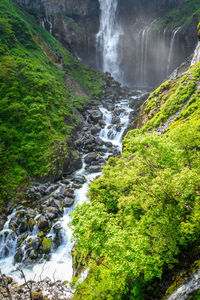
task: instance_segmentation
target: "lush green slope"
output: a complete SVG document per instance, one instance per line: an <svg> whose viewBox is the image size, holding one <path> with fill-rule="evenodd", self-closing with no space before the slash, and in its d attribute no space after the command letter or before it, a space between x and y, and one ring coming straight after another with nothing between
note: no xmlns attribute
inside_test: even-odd
<svg viewBox="0 0 200 300"><path fill-rule="evenodd" d="M184 0L183 4L171 10L164 14L164 16L159 19L154 26L158 26L160 28L168 28L172 30L177 27L190 24L194 16L200 16L200 13L199 0Z"/></svg>
<svg viewBox="0 0 200 300"><path fill-rule="evenodd" d="M25 184L33 177L40 178L46 176L54 177L62 168L62 164L69 158L69 148L66 142L70 140L72 130L79 122L78 110L84 108L89 99L89 96L99 94L102 81L99 73L85 67L67 51L63 49L60 45L50 34L34 23L34 19L20 11L10 0L1 0L0 5L0 98L0 202L14 195L18 187ZM66 76L72 76L73 80L77 80L85 90L85 96L80 97L73 92L73 86L66 86Z"/></svg>
<svg viewBox="0 0 200 300"><path fill-rule="evenodd" d="M121 158L111 158L104 170L103 176L92 183L89 194L91 201L77 208L73 218L74 236L78 239L77 252L77 260L86 258L87 264L90 268L89 275L85 281L77 285L76 295L78 299L96 299L98 294L104 299L156 299L158 295L156 283L158 278L162 278L164 272L173 268L174 264L178 262L180 253L192 246L198 250L200 231L200 149L199 145L200 137L200 62L181 77L166 82L150 95L149 99L143 105L138 123L144 127L129 132L123 142L123 154ZM173 125L168 121L173 119Z"/></svg>

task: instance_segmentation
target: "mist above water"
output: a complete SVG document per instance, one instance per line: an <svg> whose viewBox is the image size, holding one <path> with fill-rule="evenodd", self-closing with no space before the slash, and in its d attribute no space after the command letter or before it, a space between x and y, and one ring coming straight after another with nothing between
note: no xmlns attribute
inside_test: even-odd
<svg viewBox="0 0 200 300"><path fill-rule="evenodd" d="M173 71L177 67L183 62L185 58L191 54L194 49L194 45L190 42L190 46L186 45L186 39L184 36L182 28L178 27L171 31L167 28L159 29L157 25L160 16L163 9L176 7L182 3L182 1L164 1L160 4L156 1L152 0L150 4L148 0L136 1L127 0L125 4L122 0L99 0L100 10L100 24L99 31L96 37L96 54L97 68L104 71L110 72L116 80L132 88L153 88L165 80Z"/></svg>

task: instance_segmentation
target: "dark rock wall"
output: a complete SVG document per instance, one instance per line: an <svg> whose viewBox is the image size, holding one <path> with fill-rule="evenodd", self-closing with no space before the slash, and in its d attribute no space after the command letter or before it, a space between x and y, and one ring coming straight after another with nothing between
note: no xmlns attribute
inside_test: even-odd
<svg viewBox="0 0 200 300"><path fill-rule="evenodd" d="M165 13L165 12L182 4L185 0L118 0L118 10L117 21L120 23L123 30L123 34L120 39L118 50L120 67L124 76L124 83L130 86L143 86L152 87L157 85L165 79L167 75L167 67L172 36L172 32L168 30L157 30L152 27L148 34L146 45L142 44L142 30ZM26 7L31 13L36 15L38 22L54 35L59 41L75 55L88 64L97 68L96 45L96 34L99 29L99 25L100 9L98 0L14 0L15 2ZM175 42L169 70L170 72L180 64L185 58L191 54L195 47L196 41L196 28L198 19L194 17L193 22L181 30L177 35ZM146 64L143 77L141 73L141 64L142 48L144 48L143 59Z"/></svg>
<svg viewBox="0 0 200 300"><path fill-rule="evenodd" d="M96 53L95 44L95 36L99 28L99 4L98 0L13 0L18 4L26 8L31 14L35 15L40 25L45 27L49 31L68 49L74 54L90 65L95 66L95 51Z"/></svg>

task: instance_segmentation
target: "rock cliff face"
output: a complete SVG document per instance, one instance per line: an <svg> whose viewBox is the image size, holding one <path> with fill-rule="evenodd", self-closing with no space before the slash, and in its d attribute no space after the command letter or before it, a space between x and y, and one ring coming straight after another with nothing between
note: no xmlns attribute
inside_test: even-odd
<svg viewBox="0 0 200 300"><path fill-rule="evenodd" d="M124 70L125 77L124 78L125 82L130 84L134 82L136 86L143 87L155 86L160 83L180 64L193 52L196 44L196 27L198 23L198 16L194 16L192 20L187 25L179 24L172 28L173 23L178 23L176 19L172 19L166 25L161 22L161 26L158 26L159 22L165 14L178 7L181 7L185 0L179 0L175 1L165 0L161 1L155 0L150 1L146 0L136 1L138 0L127 0L125 6L123 0L119 0L118 10L119 20L123 29L123 33L119 45L120 61L121 69ZM174 35L176 29L177 29L177 33ZM180 15L176 17L180 19Z"/></svg>
<svg viewBox="0 0 200 300"><path fill-rule="evenodd" d="M161 82L187 57L192 53L196 45L196 28L198 21L198 17L194 16L193 20L179 29L180 24L175 28L170 28L170 23L166 26L156 26L157 21L168 12L173 9L183 5L184 0L139 0L118 0L118 5L116 17L116 21L122 29L122 33L117 50L119 67L123 76L124 83L131 86L144 87L152 87L157 85ZM75 55L89 65L102 69L101 65L97 65L97 54L102 50L96 49L96 35L99 30L100 20L100 7L99 0L13 0L19 4L26 7L32 14L36 15L39 23L49 31L67 48ZM178 29L174 36L174 30Z"/></svg>
<svg viewBox="0 0 200 300"><path fill-rule="evenodd" d="M29 12L37 17L39 23L55 36L66 48L72 51L72 53L79 57L87 63L91 65L95 65L95 36L98 31L99 25L99 4L98 0L13 0L18 4L26 8Z"/></svg>

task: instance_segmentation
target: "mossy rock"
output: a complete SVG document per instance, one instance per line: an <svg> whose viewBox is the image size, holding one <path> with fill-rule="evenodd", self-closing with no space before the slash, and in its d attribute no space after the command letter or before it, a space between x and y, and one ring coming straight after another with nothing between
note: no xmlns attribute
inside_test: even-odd
<svg viewBox="0 0 200 300"><path fill-rule="evenodd" d="M47 238L44 238L42 242L42 252L46 254L48 254L50 252L51 248L52 240Z"/></svg>
<svg viewBox="0 0 200 300"><path fill-rule="evenodd" d="M33 231L34 226L36 223L36 221L32 218L31 217L28 221L28 225L31 231Z"/></svg>
<svg viewBox="0 0 200 300"><path fill-rule="evenodd" d="M44 298L42 293L36 292L32 292L32 300L43 300L46 298Z"/></svg>

